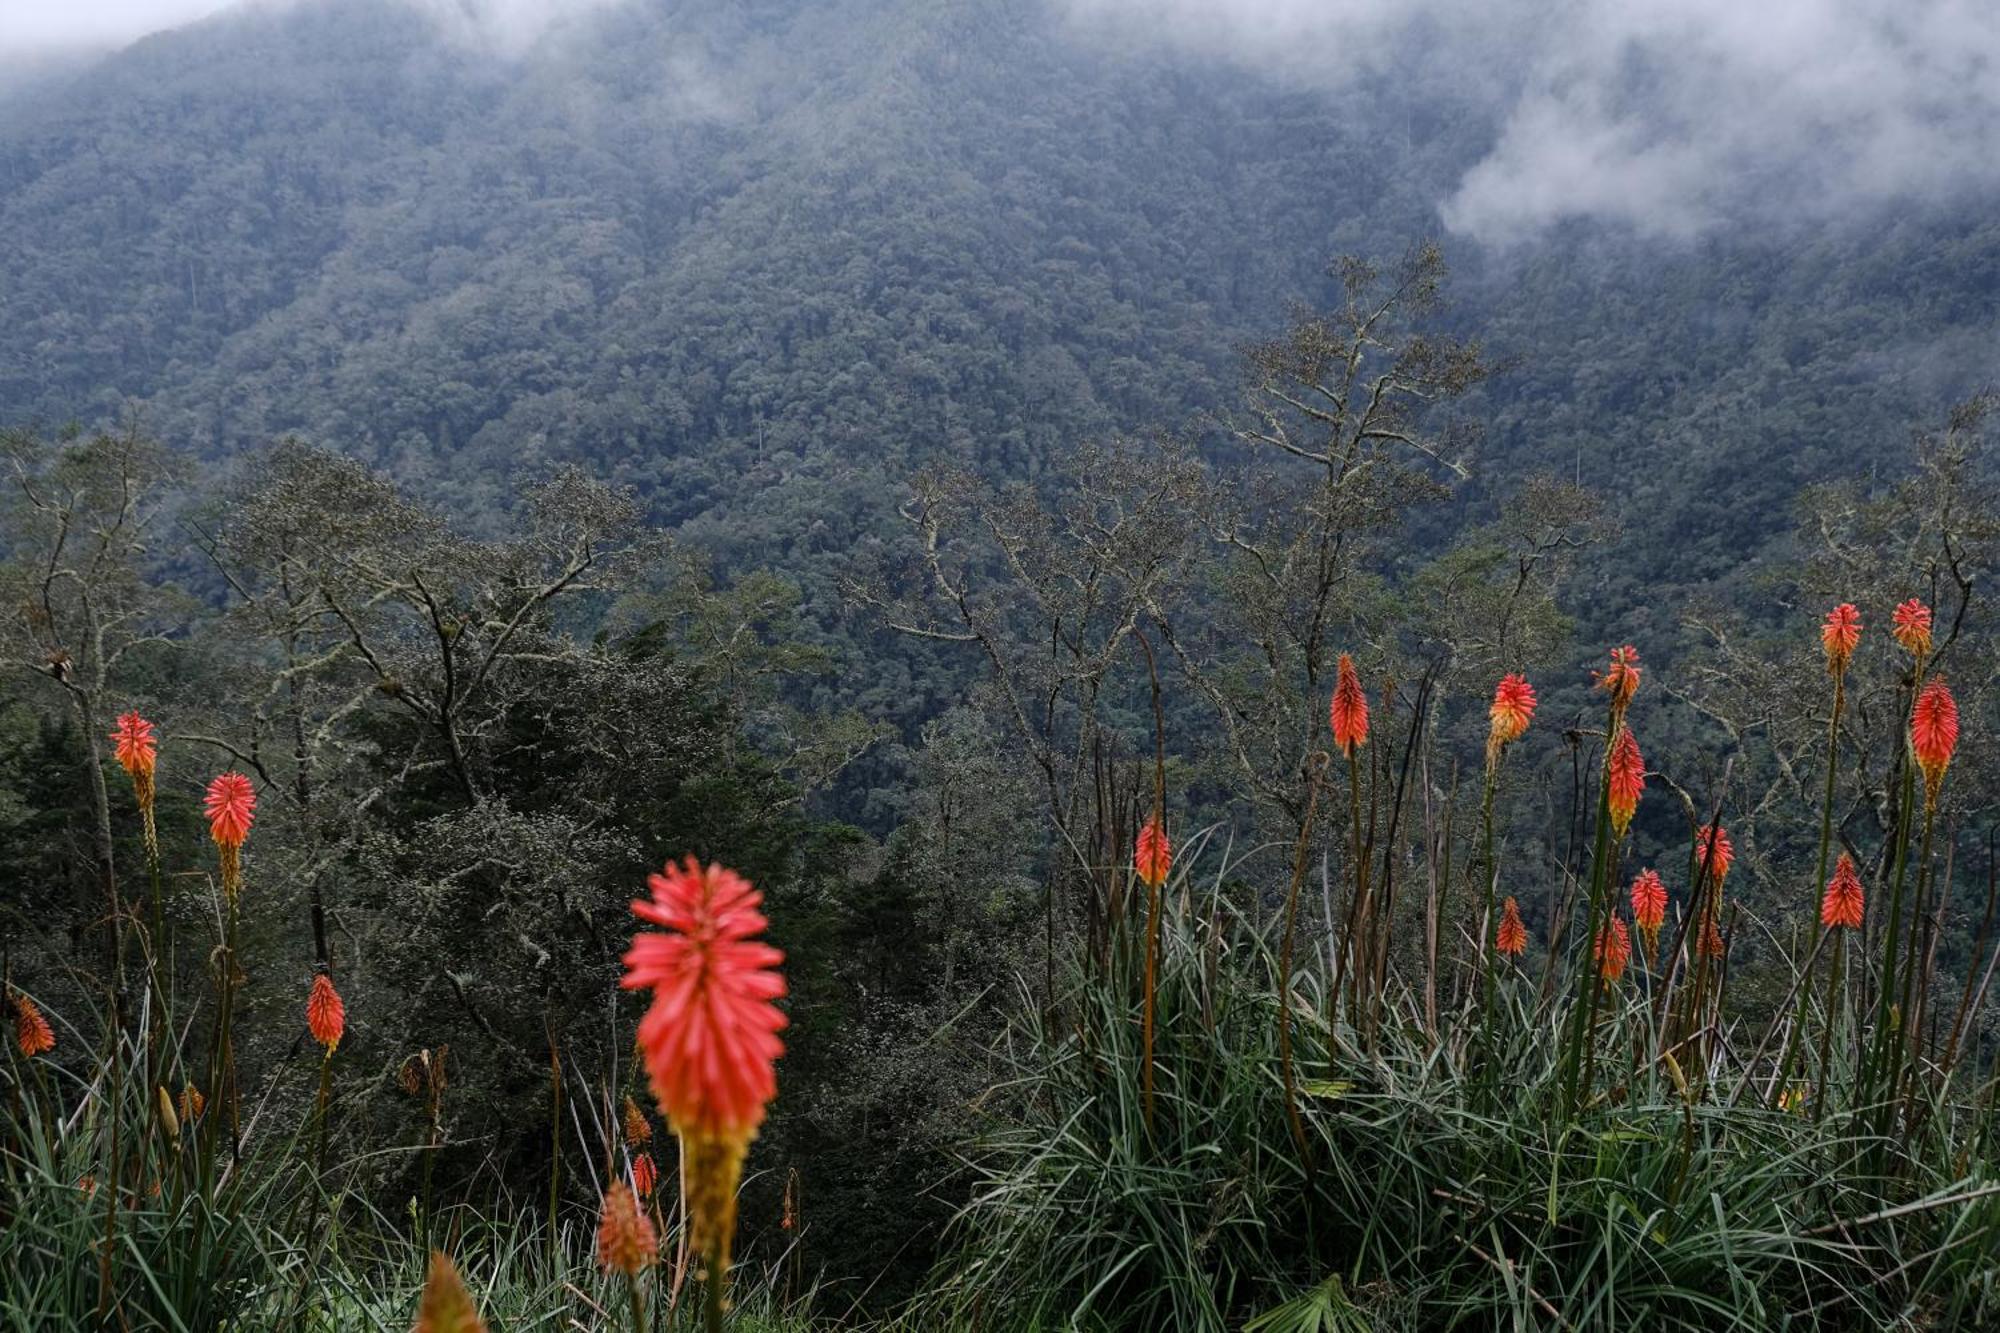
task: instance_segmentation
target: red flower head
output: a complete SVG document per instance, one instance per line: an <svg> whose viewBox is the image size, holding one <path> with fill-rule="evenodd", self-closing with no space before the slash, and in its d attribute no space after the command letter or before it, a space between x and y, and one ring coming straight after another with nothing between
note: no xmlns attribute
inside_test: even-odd
<svg viewBox="0 0 2000 1333"><path fill-rule="evenodd" d="M1644 786L1645 766L1634 736L1629 727L1620 727L1608 760L1608 803L1615 833L1620 837L1624 835L1634 815Z"/></svg>
<svg viewBox="0 0 2000 1333"><path fill-rule="evenodd" d="M682 1140L695 1245L710 1259L716 1279L727 1272L729 1243L734 1229L736 1185L745 1154L776 1091L775 1061L784 1049L777 1035L787 1021L773 1002L786 992L777 967L784 955L756 937L768 924L758 908L762 897L744 878L719 865L702 866L692 857L648 878L652 899L633 902L634 915L667 930L637 934L625 958L624 989L651 989L654 996L638 1028L638 1041L656 1098Z"/></svg>
<svg viewBox="0 0 2000 1333"><path fill-rule="evenodd" d="M17 1047L24 1058L32 1058L53 1049L55 1042L53 1031L47 1019L31 999L18 991L12 993L16 1024Z"/></svg>
<svg viewBox="0 0 2000 1333"><path fill-rule="evenodd" d="M1844 602L1829 612L1822 626L1821 634L1829 671L1836 676L1844 673L1856 648L1862 629L1862 624L1857 607Z"/></svg>
<svg viewBox="0 0 2000 1333"><path fill-rule="evenodd" d="M1932 611L1921 599L1911 598L1900 604L1892 615L1892 635L1900 645L1915 656L1922 657L1928 655L1932 646Z"/></svg>
<svg viewBox="0 0 2000 1333"><path fill-rule="evenodd" d="M1498 682L1489 711L1491 737L1498 743L1510 743L1520 738L1529 727L1537 705L1536 693L1524 676L1517 674L1507 674Z"/></svg>
<svg viewBox="0 0 2000 1333"><path fill-rule="evenodd" d="M604 1197L597 1246L599 1266L605 1271L635 1277L657 1260L658 1240L651 1223L623 1181L613 1183Z"/></svg>
<svg viewBox="0 0 2000 1333"><path fill-rule="evenodd" d="M149 777L155 772L157 748L154 725L145 719L135 710L120 716L117 720L117 730L111 733L117 761L135 781L143 774Z"/></svg>
<svg viewBox="0 0 2000 1333"><path fill-rule="evenodd" d="M628 1095L624 1100L623 1109L624 1132L628 1145L642 1145L648 1143L652 1136L652 1128L638 1104Z"/></svg>
<svg viewBox="0 0 2000 1333"><path fill-rule="evenodd" d="M633 1190L640 1199L647 1199L651 1197L657 1182L657 1168L651 1153L642 1151L634 1155L631 1165L631 1174Z"/></svg>
<svg viewBox="0 0 2000 1333"><path fill-rule="evenodd" d="M1599 966L1601 975L1606 982L1615 983L1620 980L1631 958L1631 944L1628 930L1622 918L1613 912L1596 940L1593 955Z"/></svg>
<svg viewBox="0 0 2000 1333"><path fill-rule="evenodd" d="M1863 887L1855 866L1849 855L1842 853L1838 859L1833 877L1828 884L1823 898L1821 924L1827 928L1842 927L1859 930L1863 923L1864 906Z"/></svg>
<svg viewBox="0 0 2000 1333"><path fill-rule="evenodd" d="M1357 748L1367 743L1369 726L1367 702L1350 654L1341 653L1337 666L1337 680L1330 707L1330 724L1337 747L1351 759Z"/></svg>
<svg viewBox="0 0 2000 1333"><path fill-rule="evenodd" d="M205 812L210 822L212 841L225 848L240 848L246 839L253 819L256 802L255 791L249 779L241 773L232 771L217 776L208 785L205 798Z"/></svg>
<svg viewBox="0 0 2000 1333"><path fill-rule="evenodd" d="M472 1301L449 1258L433 1250L430 1260L428 1276L422 1294L413 1333L488 1333Z"/></svg>
<svg viewBox="0 0 2000 1333"><path fill-rule="evenodd" d="M311 987L306 1009L308 1026L313 1038L331 1054L344 1034L345 1011L343 1002L326 972L315 974Z"/></svg>
<svg viewBox="0 0 2000 1333"><path fill-rule="evenodd" d="M1631 885L1630 897L1634 923L1642 934L1650 940L1656 937L1664 923L1668 897L1664 884L1655 870L1649 868L1641 871Z"/></svg>
<svg viewBox="0 0 2000 1333"><path fill-rule="evenodd" d="M1609 692L1612 708L1621 714L1635 695L1640 683L1641 674L1638 651L1631 644L1610 650L1608 667L1604 671L1593 673L1596 686Z"/></svg>
<svg viewBox="0 0 2000 1333"><path fill-rule="evenodd" d="M1495 946L1498 952L1505 955L1517 957L1525 951L1528 938L1527 931L1520 915L1516 899L1512 895L1504 899L1501 919L1497 928Z"/></svg>
<svg viewBox="0 0 2000 1333"><path fill-rule="evenodd" d="M1172 861L1171 844L1160 823L1156 817L1148 820L1138 835L1135 847L1135 868L1140 880L1150 888L1157 889L1167 880Z"/></svg>
<svg viewBox="0 0 2000 1333"><path fill-rule="evenodd" d="M1727 830L1716 822L1701 830L1696 837L1696 858L1701 869L1716 885L1718 890L1732 867L1734 852Z"/></svg>
<svg viewBox="0 0 2000 1333"><path fill-rule="evenodd" d="M1912 749L1925 778L1927 806L1934 806L1944 775L1951 761L1958 735L1958 715L1955 702L1943 677L1931 679L1920 694L1913 710L1910 726Z"/></svg>

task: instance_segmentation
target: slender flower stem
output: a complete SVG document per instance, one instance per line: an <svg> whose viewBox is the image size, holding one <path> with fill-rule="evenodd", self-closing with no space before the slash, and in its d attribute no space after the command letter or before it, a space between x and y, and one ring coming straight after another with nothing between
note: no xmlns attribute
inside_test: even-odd
<svg viewBox="0 0 2000 1333"><path fill-rule="evenodd" d="M1494 1002L1492 935L1497 866L1495 861L1493 819L1499 757L1496 751L1492 762L1488 764L1482 805L1484 905L1481 917L1481 933L1476 945L1482 995L1482 1013L1480 1043L1480 1058L1483 1087L1492 1064L1492 1014Z"/></svg>
<svg viewBox="0 0 2000 1333"><path fill-rule="evenodd" d="M627 1281L629 1304L633 1333L645 1333L644 1311L643 1300L637 1274L627 1274Z"/></svg>
<svg viewBox="0 0 2000 1333"><path fill-rule="evenodd" d="M1830 725L1819 844L1812 884L1815 895L1825 888L1832 827L1832 814L1836 785L1840 731L1845 699L1844 669L1834 672L1834 698ZM1772 1094L1774 1101L1781 1096L1790 1076L1799 1036L1807 1022L1815 958L1822 926L1819 912L1811 913L1811 934L1805 975L1800 985L1797 1012L1780 1063ZM1832 1023L1830 1010L1825 1021Z"/></svg>
<svg viewBox="0 0 2000 1333"><path fill-rule="evenodd" d="M1568 1113L1575 1114L1585 1090L1579 1086L1578 1076L1585 1059L1585 1049L1594 1039L1598 995L1592 953L1603 924L1608 895L1603 886L1611 855L1610 828L1610 754L1623 718L1615 702L1607 717L1605 756L1601 777L1598 816L1591 865L1587 932L1582 943L1570 1042L1564 1056L1563 1102Z"/></svg>
<svg viewBox="0 0 2000 1333"><path fill-rule="evenodd" d="M1297 1104L1290 1026L1292 993L1291 985L1296 929L1297 906L1305 871L1313 817L1321 782L1329 757L1321 753L1313 757L1305 809L1295 850L1293 873L1287 896L1284 930L1280 952L1278 1035L1281 1075L1288 1124L1302 1160L1310 1164L1309 1150Z"/></svg>

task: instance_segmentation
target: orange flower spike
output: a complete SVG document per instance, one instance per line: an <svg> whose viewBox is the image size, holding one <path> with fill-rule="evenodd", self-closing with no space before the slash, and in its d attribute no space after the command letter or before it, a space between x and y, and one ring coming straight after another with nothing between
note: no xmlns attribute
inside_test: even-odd
<svg viewBox="0 0 2000 1333"><path fill-rule="evenodd" d="M321 971L313 979L307 1003L306 1015L308 1027L314 1039L331 1055L344 1034L345 1014L344 1004L328 975Z"/></svg>
<svg viewBox="0 0 2000 1333"><path fill-rule="evenodd" d="M136 789L143 778L148 791L156 768L157 748L154 725L135 711L130 711L117 718L117 728L110 736L117 761L133 780Z"/></svg>
<svg viewBox="0 0 2000 1333"><path fill-rule="evenodd" d="M1350 654L1342 653L1338 659L1336 686L1330 703L1330 725L1337 746L1347 757L1352 758L1356 750L1367 742L1369 728L1368 705Z"/></svg>
<svg viewBox="0 0 2000 1333"><path fill-rule="evenodd" d="M1951 761L1958 736L1958 712L1949 688L1941 676L1929 682L1918 697L1911 717L1910 730L1912 749L1925 778L1927 807L1934 807L1946 771Z"/></svg>
<svg viewBox="0 0 2000 1333"><path fill-rule="evenodd" d="M27 996L15 990L12 997L15 1011L17 1046L23 1058L32 1058L53 1049L56 1043L52 1027L37 1005Z"/></svg>
<svg viewBox="0 0 2000 1333"><path fill-rule="evenodd" d="M1698 862L1719 889L1733 865L1734 850L1727 830L1715 822L1698 832L1696 851Z"/></svg>
<svg viewBox="0 0 2000 1333"><path fill-rule="evenodd" d="M243 774L231 771L220 775L209 783L205 796L205 813L210 822L212 841L226 848L240 848L246 839L254 816L256 797L251 781Z"/></svg>
<svg viewBox="0 0 2000 1333"><path fill-rule="evenodd" d="M488 1333L450 1258L433 1250L430 1260L428 1275L421 1297L413 1333Z"/></svg>
<svg viewBox="0 0 2000 1333"><path fill-rule="evenodd" d="M1821 635L1829 672L1837 677L1844 674L1856 648L1863 627L1857 608L1850 603L1842 603L1829 612L1822 626Z"/></svg>
<svg viewBox="0 0 2000 1333"><path fill-rule="evenodd" d="M647 1152L639 1152L633 1157L631 1174L633 1190L640 1199L649 1199L657 1185L657 1167L651 1154Z"/></svg>
<svg viewBox="0 0 2000 1333"><path fill-rule="evenodd" d="M1649 868L1641 871L1635 878L1631 887L1630 898L1634 924L1646 938L1653 939L1663 927L1668 899L1667 892L1659 875L1655 870Z"/></svg>
<svg viewBox="0 0 2000 1333"><path fill-rule="evenodd" d="M1165 883L1172 864L1172 851L1170 842L1158 818L1150 818L1137 836L1134 863L1139 879L1150 888L1157 889Z"/></svg>
<svg viewBox="0 0 2000 1333"><path fill-rule="evenodd" d="M1906 651L1920 658L1928 655L1932 647L1932 611L1921 599L1911 598L1900 604L1893 613L1891 634Z"/></svg>
<svg viewBox="0 0 2000 1333"><path fill-rule="evenodd" d="M1631 946L1629 932L1622 918L1613 913L1600 933L1594 947L1593 954L1604 980L1614 984L1620 980L1631 959Z"/></svg>
<svg viewBox="0 0 2000 1333"><path fill-rule="evenodd" d="M1524 735L1532 720L1537 704L1535 692L1529 682L1520 674L1507 674L1498 682L1489 711L1492 736L1504 743L1511 743Z"/></svg>
<svg viewBox="0 0 2000 1333"><path fill-rule="evenodd" d="M1609 808L1616 836L1623 837L1635 813L1644 785L1645 765L1630 727L1621 727L1608 759Z"/></svg>
<svg viewBox="0 0 2000 1333"><path fill-rule="evenodd" d="M758 908L762 897L744 878L717 864L704 868L693 856L648 878L652 898L631 904L637 917L667 929L637 934L624 959L623 989L651 989L654 997L638 1027L637 1041L656 1097L682 1141L691 1226L695 1245L709 1260L715 1281L727 1273L737 1186L745 1154L776 1091L775 1062L784 1049L777 1035L787 1021L773 1002L785 994L780 951L755 938L768 924Z"/></svg>
<svg viewBox="0 0 2000 1333"><path fill-rule="evenodd" d="M1528 938L1526 927L1521 917L1515 897L1509 896L1504 899L1501 919L1497 928L1495 946L1499 953L1512 957L1519 957L1525 950Z"/></svg>
<svg viewBox="0 0 2000 1333"><path fill-rule="evenodd" d="M652 1126L632 1097L628 1096L624 1098L623 1109L624 1130L626 1141L632 1145L642 1145L648 1143L652 1136Z"/></svg>
<svg viewBox="0 0 2000 1333"><path fill-rule="evenodd" d="M1726 952L1726 945L1719 928L1715 913L1711 911L1705 914L1697 942L1697 951L1700 955L1716 960L1722 959Z"/></svg>
<svg viewBox="0 0 2000 1333"><path fill-rule="evenodd" d="M1597 687L1606 690L1610 696L1611 706L1621 715L1636 694L1641 678L1638 652L1632 645L1626 645L1610 651L1608 668L1593 674Z"/></svg>
<svg viewBox="0 0 2000 1333"><path fill-rule="evenodd" d="M1838 859L1833 877L1827 885L1822 905L1821 922L1827 928L1843 927L1858 930L1863 925L1864 907L1863 887L1854 863L1848 854L1842 853Z"/></svg>
<svg viewBox="0 0 2000 1333"><path fill-rule="evenodd" d="M601 1221L597 1239L598 1262L602 1270L634 1277L656 1262L658 1249L657 1236L651 1223L623 1181L613 1182L603 1200Z"/></svg>

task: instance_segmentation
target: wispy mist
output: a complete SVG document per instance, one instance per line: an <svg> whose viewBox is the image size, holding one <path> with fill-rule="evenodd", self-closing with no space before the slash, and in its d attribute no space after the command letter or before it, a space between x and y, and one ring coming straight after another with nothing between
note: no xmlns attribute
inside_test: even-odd
<svg viewBox="0 0 2000 1333"><path fill-rule="evenodd" d="M1439 207L1447 226L1491 241L1522 239L1568 217L1592 217L1629 225L1643 235L1686 237L1722 222L1820 218L1887 201L1945 201L2000 189L2000 5L1988 0L1572 0L1060 0L1082 39L1100 42L1154 41L1232 61L1270 77L1344 90L1361 74L1416 69L1424 81L1476 100L1492 118L1494 141Z"/></svg>
<svg viewBox="0 0 2000 1333"><path fill-rule="evenodd" d="M270 9L290 3L311 3L315 0L88 0L75 4L54 3L50 0L0 0L0 58L28 56L71 48L116 46L231 9ZM397 0L430 15L450 37L472 46L514 56L590 13L630 0Z"/></svg>

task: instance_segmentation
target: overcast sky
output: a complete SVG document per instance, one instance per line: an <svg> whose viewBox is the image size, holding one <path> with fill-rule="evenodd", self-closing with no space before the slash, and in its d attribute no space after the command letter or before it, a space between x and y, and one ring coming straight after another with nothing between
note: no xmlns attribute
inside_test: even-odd
<svg viewBox="0 0 2000 1333"><path fill-rule="evenodd" d="M1501 243L1531 236L1571 216L1613 221L1646 235L1687 239L1723 221L1822 217L1868 205L1943 202L2000 192L2000 0L1047 0L1080 41L1099 45L1174 47L1190 58L1234 63L1245 75L1341 91L1356 73L1377 69L1413 72L1481 110L1494 128L1491 148L1438 203L1445 224L1458 232ZM216 12L233 0L0 0L0 58L80 44L127 40ZM509 54L527 50L554 25L627 0L409 0L484 46Z"/></svg>

